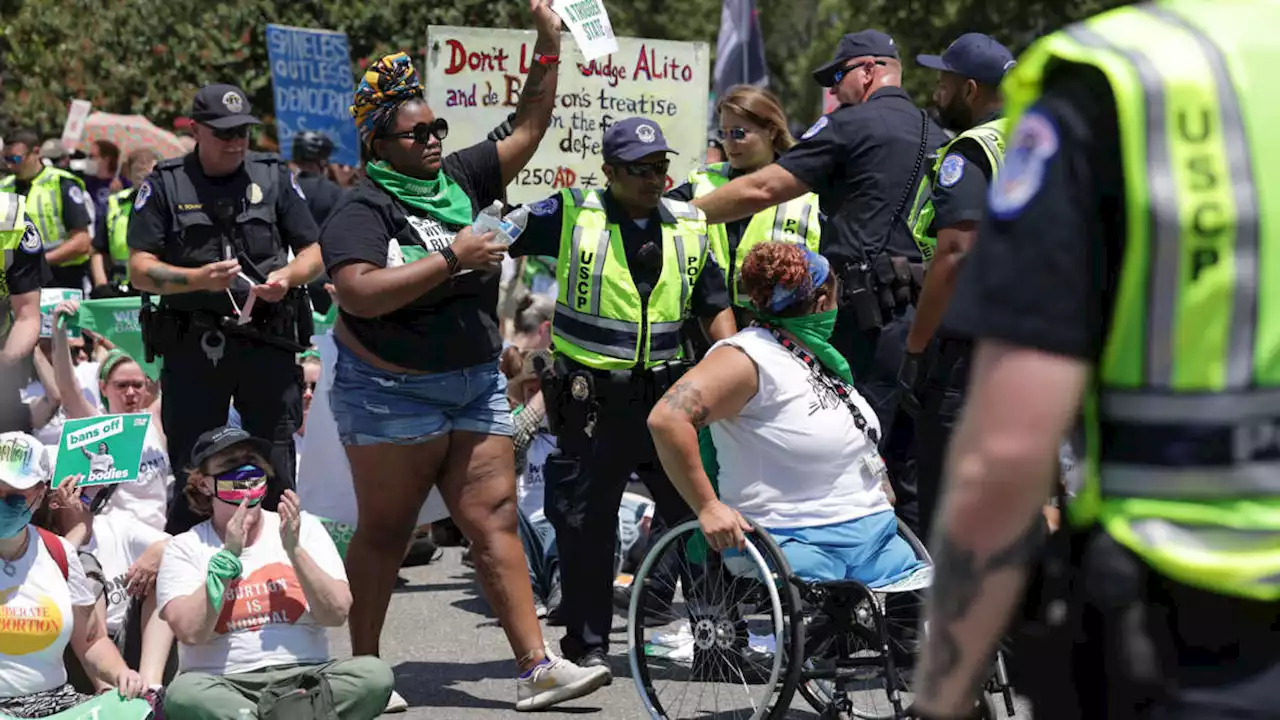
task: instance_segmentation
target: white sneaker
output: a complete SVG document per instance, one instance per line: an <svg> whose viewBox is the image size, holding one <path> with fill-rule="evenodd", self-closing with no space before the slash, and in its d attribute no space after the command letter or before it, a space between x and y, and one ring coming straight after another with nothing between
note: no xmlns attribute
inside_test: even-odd
<svg viewBox="0 0 1280 720"><path fill-rule="evenodd" d="M517 678L517 699L516 710L524 712L541 710L557 704L591 694L611 681L611 671L606 667L582 668L567 660L547 654L547 662L535 667L528 677Z"/></svg>
<svg viewBox="0 0 1280 720"><path fill-rule="evenodd" d="M393 690L386 707L383 713L398 713L405 712L408 708L408 703L397 691Z"/></svg>

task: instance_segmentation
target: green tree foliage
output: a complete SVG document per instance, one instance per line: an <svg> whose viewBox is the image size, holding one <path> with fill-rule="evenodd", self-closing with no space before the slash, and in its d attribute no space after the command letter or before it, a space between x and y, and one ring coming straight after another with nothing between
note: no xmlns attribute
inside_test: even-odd
<svg viewBox="0 0 1280 720"><path fill-rule="evenodd" d="M241 84L268 121L272 102L264 31L267 23L342 30L350 37L355 73L377 57L400 48L422 58L426 28L433 24L523 28L532 26L525 0L383 0L377 3L342 0L224 0L0 0L0 126L32 125L49 134L60 130L71 98L86 98L101 111L145 115L163 127L188 110L193 88L208 82L233 82ZM1033 39L1066 23L1124 3L1113 0L796 0L758 0L772 83L795 122L808 123L820 112L822 92L809 73L829 59L841 34L865 28L880 28L896 37L906 66L905 84L918 100L927 103L935 74L913 66L916 53L941 51L955 36L970 31L987 32L1019 52ZM621 35L707 42L714 48L720 16L720 0L606 0L616 32Z"/></svg>

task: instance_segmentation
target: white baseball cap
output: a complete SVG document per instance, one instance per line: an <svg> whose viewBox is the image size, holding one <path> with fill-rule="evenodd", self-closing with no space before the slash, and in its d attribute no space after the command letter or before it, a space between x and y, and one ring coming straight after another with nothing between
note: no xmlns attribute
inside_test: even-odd
<svg viewBox="0 0 1280 720"><path fill-rule="evenodd" d="M49 480L52 473L49 456L44 445L31 435L19 432L8 432L0 434L0 481L18 490L26 490Z"/></svg>

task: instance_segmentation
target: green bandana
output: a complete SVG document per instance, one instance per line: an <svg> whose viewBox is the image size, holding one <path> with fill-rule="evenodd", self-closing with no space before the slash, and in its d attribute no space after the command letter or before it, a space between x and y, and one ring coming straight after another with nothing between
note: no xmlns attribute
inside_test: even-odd
<svg viewBox="0 0 1280 720"><path fill-rule="evenodd" d="M217 612L221 612L224 595L227 584L241 575L242 565L238 557L224 548L210 558L207 570L206 585L206 590L211 607Z"/></svg>
<svg viewBox="0 0 1280 720"><path fill-rule="evenodd" d="M837 310L833 309L826 312L797 317L786 318L760 314L761 320L792 335L826 368L852 386L853 380L851 369L846 358L829 343L836 322Z"/></svg>
<svg viewBox="0 0 1280 720"><path fill-rule="evenodd" d="M425 212L441 223L457 226L466 226L472 224L474 218L471 200L459 185L453 181L441 170L433 180L413 178L395 171L383 161L372 161L366 164L366 171L369 178L409 207Z"/></svg>

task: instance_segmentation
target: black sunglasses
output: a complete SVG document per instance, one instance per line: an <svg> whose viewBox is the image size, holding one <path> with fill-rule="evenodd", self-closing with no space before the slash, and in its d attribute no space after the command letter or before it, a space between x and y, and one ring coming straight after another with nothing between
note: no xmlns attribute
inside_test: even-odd
<svg viewBox="0 0 1280 720"><path fill-rule="evenodd" d="M741 127L734 127L727 130L721 128L716 130L718 139L722 141L729 140L740 142L746 139L749 131Z"/></svg>
<svg viewBox="0 0 1280 720"><path fill-rule="evenodd" d="M247 138L249 134L249 125L236 126L238 127L222 129L209 127L215 138L221 141L228 141Z"/></svg>
<svg viewBox="0 0 1280 720"><path fill-rule="evenodd" d="M643 178L665 178L671 165L667 159L656 163L635 163L625 164L620 166L626 174L632 177Z"/></svg>
<svg viewBox="0 0 1280 720"><path fill-rule="evenodd" d="M838 85L846 75L864 67L883 66L887 64L883 61L873 61L869 60L847 66L835 72L834 77L834 85Z"/></svg>
<svg viewBox="0 0 1280 720"><path fill-rule="evenodd" d="M448 122L443 118L437 118L430 123L417 123L411 131L398 133L388 133L383 137L413 139L417 144L428 145L432 137L441 142L447 138L449 131Z"/></svg>

